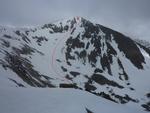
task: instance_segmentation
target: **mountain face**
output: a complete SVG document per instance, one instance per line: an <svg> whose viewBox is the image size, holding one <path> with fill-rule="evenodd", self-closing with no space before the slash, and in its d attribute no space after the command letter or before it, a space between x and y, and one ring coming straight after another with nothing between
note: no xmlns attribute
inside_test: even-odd
<svg viewBox="0 0 150 113"><path fill-rule="evenodd" d="M150 69L150 49L145 46L139 42L135 41L128 37L118 32L98 24L95 24L83 18L79 17L75 17L75 18L58 22L43 25L36 28L26 29L28 28L12 28L0 27L0 81L1 87L5 86L10 87L30 87L69 88L73 88L89 92L93 94L104 98L117 103L125 104L132 102L146 110L150 112L150 82L149 84L150 76L149 77Z"/></svg>

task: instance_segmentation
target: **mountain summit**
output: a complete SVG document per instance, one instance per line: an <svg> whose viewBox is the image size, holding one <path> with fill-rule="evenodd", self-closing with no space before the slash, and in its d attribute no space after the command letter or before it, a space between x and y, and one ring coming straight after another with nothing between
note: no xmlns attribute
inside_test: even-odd
<svg viewBox="0 0 150 113"><path fill-rule="evenodd" d="M46 24L42 26L35 28L27 29L29 28L22 29L2 27L0 29L0 87L38 87L61 88L74 88L78 90L86 91L114 102L116 103L127 104L131 102L138 106L142 106L145 110L150 111L150 88L149 90L150 82L149 84L150 76L149 77L150 69L150 49L134 40L118 32L111 29L98 24L93 23L81 17L76 17L69 20L60 21L53 23Z"/></svg>

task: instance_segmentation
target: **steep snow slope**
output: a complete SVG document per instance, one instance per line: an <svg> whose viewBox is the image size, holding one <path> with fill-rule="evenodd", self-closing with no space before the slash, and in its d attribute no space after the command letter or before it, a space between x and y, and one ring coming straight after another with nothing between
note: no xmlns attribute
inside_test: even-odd
<svg viewBox="0 0 150 113"><path fill-rule="evenodd" d="M20 88L0 88L1 93L0 94L0 101L1 99L0 106L0 112L5 113L90 113L86 111L88 110L92 111L92 113L138 113L147 113L141 110L137 110L135 106L134 107L131 103L128 105L119 105L110 101L104 99L100 97L98 97L89 93L78 90L68 89L53 89L27 88L24 89Z"/></svg>
<svg viewBox="0 0 150 113"><path fill-rule="evenodd" d="M150 101L149 97L150 91L150 75L149 77L150 69L150 50L146 47L126 36L120 33L105 27L101 25L92 23L89 21L79 17L75 17L75 18L68 20L43 25L36 28L29 29L5 28L0 28L0 81L1 87L5 86L10 87L14 86L19 87L38 87L73 88L78 89L89 92L98 96L105 98L114 102L123 104L128 103L127 105L133 102L135 105L144 107L146 110L150 110Z"/></svg>

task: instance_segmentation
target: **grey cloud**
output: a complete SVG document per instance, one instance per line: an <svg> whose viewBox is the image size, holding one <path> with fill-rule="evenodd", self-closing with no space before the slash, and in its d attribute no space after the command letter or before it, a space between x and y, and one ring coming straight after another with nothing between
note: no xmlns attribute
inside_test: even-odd
<svg viewBox="0 0 150 113"><path fill-rule="evenodd" d="M0 0L0 24L5 25L5 24L9 24L17 26L30 26L38 25L51 22L60 19L64 18L68 18L79 15L80 16L84 17L92 21L97 22L104 25L112 28L122 32L129 36L141 38L148 40L150 35L149 31L150 27L150 0Z"/></svg>

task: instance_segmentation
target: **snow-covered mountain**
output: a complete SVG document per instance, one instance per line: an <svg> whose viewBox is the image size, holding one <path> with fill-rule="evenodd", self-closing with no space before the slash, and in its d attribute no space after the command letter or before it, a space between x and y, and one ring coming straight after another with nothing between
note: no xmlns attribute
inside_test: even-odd
<svg viewBox="0 0 150 113"><path fill-rule="evenodd" d="M27 87L25 88L34 87L65 88L72 88L88 92L101 99L104 98L115 103L127 105L131 103L139 109L143 110L150 111L150 75L149 77L150 69L150 49L145 46L139 42L135 41L128 37L118 32L98 24L93 23L83 18L79 17L74 17L76 18L56 22L48 24L34 28L28 29L30 28L16 28L0 27L0 88L21 87ZM90 113L87 108L86 112Z"/></svg>

